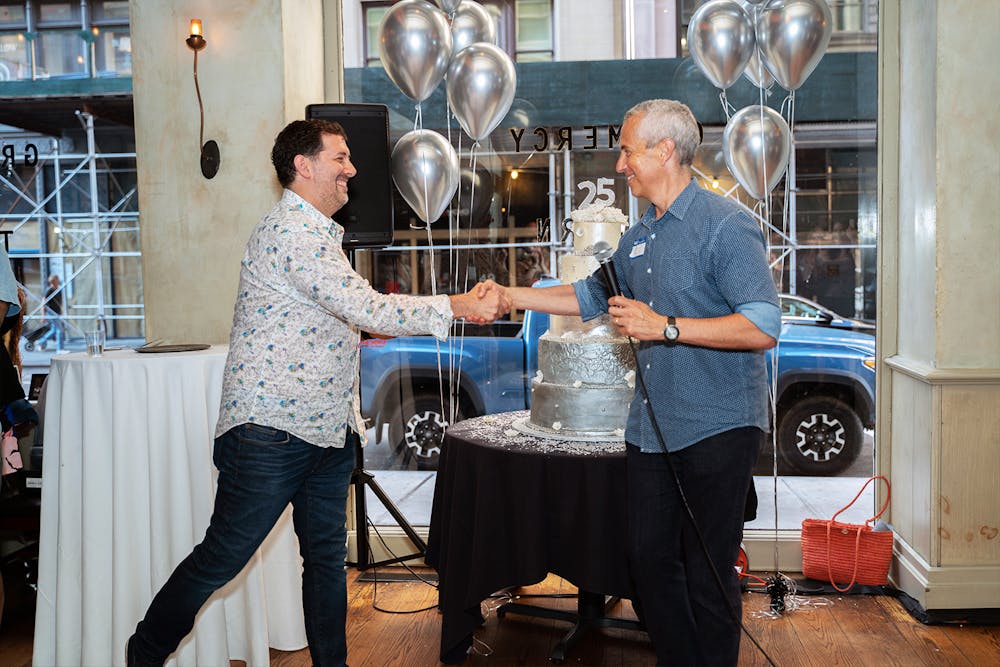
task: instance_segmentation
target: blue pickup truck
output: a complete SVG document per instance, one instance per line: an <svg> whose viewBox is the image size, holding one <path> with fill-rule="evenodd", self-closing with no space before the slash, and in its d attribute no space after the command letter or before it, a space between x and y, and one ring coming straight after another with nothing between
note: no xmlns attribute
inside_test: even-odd
<svg viewBox="0 0 1000 667"><path fill-rule="evenodd" d="M499 322L484 327L465 325L456 324L450 341L440 342L428 336L364 340L361 352L361 410L379 435L388 424L388 441L403 468L436 469L445 427L453 413L456 421L476 416L530 408L530 384L537 371L537 340L549 328L549 315L527 310L522 322ZM815 324L796 324L785 321L778 346L777 417L777 445L780 458L795 474L834 475L848 468L861 453L865 428L873 428L875 415L875 337L869 334Z"/></svg>

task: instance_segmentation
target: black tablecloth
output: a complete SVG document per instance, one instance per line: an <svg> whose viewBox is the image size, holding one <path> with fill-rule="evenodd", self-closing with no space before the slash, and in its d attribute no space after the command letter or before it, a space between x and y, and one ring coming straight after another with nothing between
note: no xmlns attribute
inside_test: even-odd
<svg viewBox="0 0 1000 667"><path fill-rule="evenodd" d="M470 419L449 427L441 454L433 504L426 561L439 572L439 604L442 615L441 661L460 662L472 641L472 633L481 623L480 602L502 588L538 583L551 571L586 591L624 597L630 597L626 558L625 493L625 442L573 442L526 435L514 428L528 418L528 412L521 411Z"/></svg>

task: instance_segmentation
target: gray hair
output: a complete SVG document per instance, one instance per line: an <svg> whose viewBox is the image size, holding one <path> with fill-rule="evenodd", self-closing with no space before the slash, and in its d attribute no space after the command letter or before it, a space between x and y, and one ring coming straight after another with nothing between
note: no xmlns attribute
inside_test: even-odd
<svg viewBox="0 0 1000 667"><path fill-rule="evenodd" d="M691 165L700 142L700 134L697 121L688 107L678 101L666 99L653 99L641 102L632 107L625 115L623 122L634 116L640 116L636 135L649 147L654 146L664 139L673 139L676 148L680 165Z"/></svg>

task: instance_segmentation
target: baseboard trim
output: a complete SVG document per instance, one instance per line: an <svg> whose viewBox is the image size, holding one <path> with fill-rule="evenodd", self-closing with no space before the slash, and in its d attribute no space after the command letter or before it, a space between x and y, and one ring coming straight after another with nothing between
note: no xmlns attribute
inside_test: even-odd
<svg viewBox="0 0 1000 667"><path fill-rule="evenodd" d="M895 586L913 598L930 614L945 610L967 610L1000 608L1000 565L974 566L953 566L935 567L930 565L907 543L897 536L894 551L894 559L889 578Z"/></svg>

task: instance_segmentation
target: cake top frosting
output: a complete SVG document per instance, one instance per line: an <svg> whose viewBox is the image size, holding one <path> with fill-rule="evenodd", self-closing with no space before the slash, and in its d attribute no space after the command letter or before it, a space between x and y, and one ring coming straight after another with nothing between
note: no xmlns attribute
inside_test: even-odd
<svg viewBox="0 0 1000 667"><path fill-rule="evenodd" d="M601 202L582 207L570 213L573 236L573 250L575 255L590 256L594 254L595 244L602 241L615 248L622 234L628 226L628 219L621 209L612 206L605 202ZM587 274L591 272L595 267L591 267Z"/></svg>
<svg viewBox="0 0 1000 667"><path fill-rule="evenodd" d="M628 225L628 219L621 209L610 205L605 202L595 202L587 206L571 211L570 216L575 224L588 222L609 223Z"/></svg>

